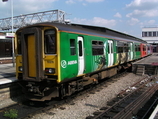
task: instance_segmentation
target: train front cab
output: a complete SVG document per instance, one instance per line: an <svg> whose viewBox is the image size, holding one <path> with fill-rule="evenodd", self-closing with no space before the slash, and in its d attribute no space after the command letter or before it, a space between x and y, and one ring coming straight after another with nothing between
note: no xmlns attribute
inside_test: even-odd
<svg viewBox="0 0 158 119"><path fill-rule="evenodd" d="M55 28L51 27L34 27L28 28L30 27L18 30L16 34L16 76L19 81L19 82L22 87L24 92L27 96L31 98L36 96L36 98L40 98L44 96L46 96L45 97L51 93L56 97L58 97L58 94L56 93L58 89L55 86L53 89L49 89L58 83L58 71L59 73L58 64L57 45L58 45L57 40L57 31Z"/></svg>

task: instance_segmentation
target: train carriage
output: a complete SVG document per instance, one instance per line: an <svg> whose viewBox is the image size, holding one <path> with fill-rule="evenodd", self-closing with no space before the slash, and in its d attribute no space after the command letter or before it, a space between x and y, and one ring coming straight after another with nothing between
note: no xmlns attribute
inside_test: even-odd
<svg viewBox="0 0 158 119"><path fill-rule="evenodd" d="M143 57L147 56L147 44L141 43L140 45L141 57Z"/></svg>
<svg viewBox="0 0 158 119"><path fill-rule="evenodd" d="M135 43L133 44L134 46L134 59L139 59L141 56L140 47L140 43Z"/></svg>
<svg viewBox="0 0 158 119"><path fill-rule="evenodd" d="M53 97L55 97L71 95L73 92L81 90L84 86L93 83L97 83L99 79L101 79L115 75L119 70L134 60L141 58L140 49L140 44L146 42L142 40L129 35L118 32L108 29L100 27L72 24L48 23L40 23L20 28L16 33L16 74L20 84L23 88L23 90L27 97L32 100L49 100Z"/></svg>

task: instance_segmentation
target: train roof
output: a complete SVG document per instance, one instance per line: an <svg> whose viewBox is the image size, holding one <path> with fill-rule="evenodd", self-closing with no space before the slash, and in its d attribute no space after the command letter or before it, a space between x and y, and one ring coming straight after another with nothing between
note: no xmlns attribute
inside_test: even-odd
<svg viewBox="0 0 158 119"><path fill-rule="evenodd" d="M103 32L110 35L122 38L130 39L128 38L139 41L142 41L140 42L145 41L141 39L131 35L127 34L114 30L104 27L98 26L94 26L79 24L73 24L71 25L77 26L81 26L81 27L93 30Z"/></svg>
<svg viewBox="0 0 158 119"><path fill-rule="evenodd" d="M66 31L74 33L84 34L96 36L105 37L109 39L112 39L124 41L135 42L133 41L138 42L147 43L147 42L139 38L123 33L117 31L104 27L94 26L79 24L67 24L59 23L49 22L46 22L42 23L38 23L33 25L27 26L25 27L40 26L38 25L43 26L53 26L57 28L58 28L59 31ZM22 27L21 29L23 29Z"/></svg>

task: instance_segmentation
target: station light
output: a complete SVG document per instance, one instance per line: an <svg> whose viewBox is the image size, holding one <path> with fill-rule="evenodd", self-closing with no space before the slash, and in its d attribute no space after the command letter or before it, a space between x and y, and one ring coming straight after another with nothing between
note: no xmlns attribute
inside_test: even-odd
<svg viewBox="0 0 158 119"><path fill-rule="evenodd" d="M13 67L15 67L15 60L14 47L14 38L12 36L12 57L13 63ZM11 0L11 22L12 26L11 24L12 28L12 34L13 32L13 0ZM9 0L2 0L2 2L7 2Z"/></svg>

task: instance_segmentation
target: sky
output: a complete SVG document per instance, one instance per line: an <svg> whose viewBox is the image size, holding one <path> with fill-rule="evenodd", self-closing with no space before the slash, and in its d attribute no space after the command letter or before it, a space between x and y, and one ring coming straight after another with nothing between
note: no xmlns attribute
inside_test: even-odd
<svg viewBox="0 0 158 119"><path fill-rule="evenodd" d="M142 30L143 27L158 27L158 0L13 0L13 16L17 16L23 14L27 14L46 11L59 9L66 12L66 17L65 15L66 20L70 20L71 23L76 23L89 25L105 27L121 32L140 38L141 38ZM8 2L2 2L2 0L0 2L0 19L4 18L11 17L11 0L8 0Z"/></svg>

